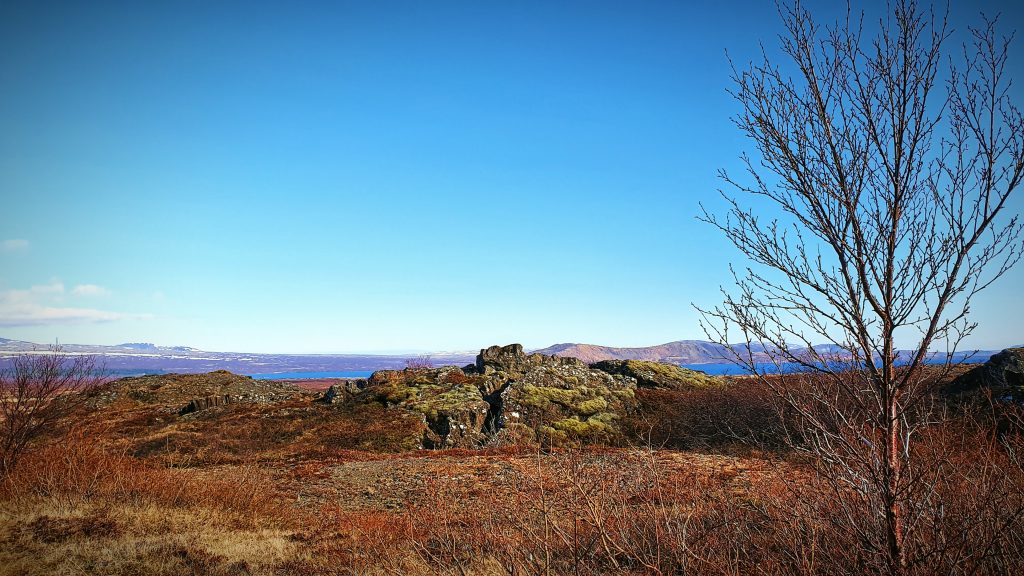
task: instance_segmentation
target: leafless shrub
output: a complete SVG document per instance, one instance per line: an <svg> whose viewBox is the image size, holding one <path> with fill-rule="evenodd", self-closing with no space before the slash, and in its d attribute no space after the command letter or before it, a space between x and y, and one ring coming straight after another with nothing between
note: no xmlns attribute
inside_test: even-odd
<svg viewBox="0 0 1024 576"><path fill-rule="evenodd" d="M997 36L993 20L974 30L959 68L951 60L943 83L949 27L945 15L924 11L912 0L898 0L874 37L865 33L863 18L852 15L828 28L819 27L799 1L779 7L786 30L781 49L794 68L795 79L768 58L734 74L734 94L742 109L735 123L753 143L759 158L744 157L749 184L722 173L723 180L743 198L725 195L730 207L727 217L703 216L757 266L735 274L738 291L717 308L703 311L708 336L722 343L740 340L734 356L785 401L799 419L795 445L814 454L819 472L839 495L850 496L848 519L857 536L865 567L891 573L906 573L936 551L918 548L919 517L942 503L927 496L940 480L933 470L919 469L917 442L938 417L931 404L933 387L948 371L954 350L975 327L968 319L971 299L1014 265L1022 254L1020 215L1004 215L1004 208L1024 176L1024 119L1010 98L1007 59L1008 41ZM799 365L806 373L766 377L757 362L763 349L780 365ZM944 370L925 370L933 345L946 347ZM779 217L765 217L751 207L754 198L778 210ZM899 337L917 340L902 356L896 346Z"/></svg>
<svg viewBox="0 0 1024 576"><path fill-rule="evenodd" d="M19 464L0 482L0 499L9 502L44 499L67 508L92 500L140 505L183 506L214 509L249 523L288 518L287 506L282 505L278 491L265 473L256 466L243 465L224 470L182 469L165 468L109 449L93 440L91 433L76 429L65 436L62 442L27 451Z"/></svg>
<svg viewBox="0 0 1024 576"><path fill-rule="evenodd" d="M433 365L430 355L422 355L417 357L407 359L405 363L407 369L414 370L431 369Z"/></svg>
<svg viewBox="0 0 1024 576"><path fill-rule="evenodd" d="M87 395L104 381L94 356L72 356L67 354L58 346L52 346L46 353L25 354L14 357L9 368L0 372L0 474L5 474L12 469L29 445L54 428L59 422L78 408L87 400Z"/></svg>
<svg viewBox="0 0 1024 576"><path fill-rule="evenodd" d="M754 449L778 450L787 446L787 432L784 420L785 412L767 387L755 379L739 379L721 387L672 390L640 389L636 390L637 410L624 419L623 428L630 441L641 446L652 446L678 449L749 453Z"/></svg>

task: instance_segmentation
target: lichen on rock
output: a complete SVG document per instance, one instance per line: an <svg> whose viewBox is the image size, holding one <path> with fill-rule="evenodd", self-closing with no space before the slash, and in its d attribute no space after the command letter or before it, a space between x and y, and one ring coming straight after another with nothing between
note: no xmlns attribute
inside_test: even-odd
<svg viewBox="0 0 1024 576"><path fill-rule="evenodd" d="M634 407L635 380L631 377L593 369L578 359L525 353L521 345L513 344L505 347L494 346L480 351L475 363L464 368L450 367L427 369L384 370L373 373L360 395L363 401L376 401L386 406L422 414L430 428L423 442L426 447L470 447L488 444L533 444L556 445L597 441L612 442L620 435L616 421Z"/></svg>
<svg viewBox="0 0 1024 576"><path fill-rule="evenodd" d="M636 379L638 387L645 388L680 390L718 386L723 383L723 378L709 375L704 372L693 370L670 364L658 362L635 360L605 360L589 365L593 368L612 374L627 376Z"/></svg>

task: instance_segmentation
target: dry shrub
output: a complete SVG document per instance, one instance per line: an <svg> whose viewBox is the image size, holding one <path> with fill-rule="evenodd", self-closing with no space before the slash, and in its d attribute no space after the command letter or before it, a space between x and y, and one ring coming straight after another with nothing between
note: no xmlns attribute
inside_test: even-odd
<svg viewBox="0 0 1024 576"><path fill-rule="evenodd" d="M66 424L65 420L88 402L91 395L105 381L95 357L86 355L72 356L64 353L60 346L51 346L46 354L21 354L12 358L7 366L0 367L0 475L6 474L15 468L20 457L38 440L51 434Z"/></svg>
<svg viewBox="0 0 1024 576"><path fill-rule="evenodd" d="M338 417L317 434L317 443L323 451L363 450L377 452L399 452L417 449L426 429L426 425L421 417L401 410L389 409L378 404L371 403L351 406L338 409Z"/></svg>
<svg viewBox="0 0 1024 576"><path fill-rule="evenodd" d="M121 536L123 532L118 522L106 512L101 512L97 514L90 514L83 517L57 518L46 515L39 516L27 526L33 538L41 542L50 544L62 542L74 538L87 538L94 539Z"/></svg>
<svg viewBox="0 0 1024 576"><path fill-rule="evenodd" d="M62 442L26 454L18 467L0 484L0 498L15 504L33 499L43 499L68 507L87 501L106 501L139 506L193 507L217 510L236 522L248 523L273 521L287 517L287 510L269 477L257 468L245 466L219 469L168 469L119 453L111 452L81 433L72 433Z"/></svg>
<svg viewBox="0 0 1024 576"><path fill-rule="evenodd" d="M442 377L441 382L454 385L465 384L473 381L474 380L460 370L452 370L445 373Z"/></svg>
<svg viewBox="0 0 1024 576"><path fill-rule="evenodd" d="M740 553L742 527L751 525L749 514L735 504L729 474L702 468L668 474L654 452L592 451L568 451L535 456L527 465L514 468L503 477L499 489L482 492L456 478L435 480L430 489L431 499L409 510L414 553L436 573L620 574L701 572L713 569Z"/></svg>
<svg viewBox="0 0 1024 576"><path fill-rule="evenodd" d="M415 560L411 553L410 544L413 527L406 515L387 511L345 511L333 503L317 508L302 524L303 528L293 534L292 539L302 545L304 553L285 562L279 569L286 574L362 574L378 571L389 573L408 573L414 571L418 573L410 563Z"/></svg>
<svg viewBox="0 0 1024 576"><path fill-rule="evenodd" d="M972 414L960 414L923 429L913 447L912 465L903 488L910 520L907 535L908 574L1008 574L1024 572L1024 474L1020 459L1024 445L1020 435L1002 435ZM752 485L750 503L764 519L760 530L736 535L747 539L737 560L763 573L840 574L884 573L887 569L886 551L878 536L883 533L885 518L877 512L879 495L863 486L839 484L833 470L812 460L809 465L780 476L761 476Z"/></svg>
<svg viewBox="0 0 1024 576"><path fill-rule="evenodd" d="M498 487L489 491L457 477L435 479L428 489L430 497L407 511L412 550L433 573L667 574L672 573L859 574L884 568L884 550L873 538L884 519L874 516L862 493L853 489L839 490L812 466L779 461L764 461L760 469L748 468L751 461L712 457L696 466L667 468L658 452L571 451L536 455L528 465L518 466L501 478ZM1019 436L998 438L989 427L960 417L936 426L921 440L915 457L914 516L908 574L1006 574L1024 571L1024 475L1017 457L1024 445ZM397 541L395 549L408 553Z"/></svg>
<svg viewBox="0 0 1024 576"><path fill-rule="evenodd" d="M637 410L624 421L624 428L628 437L642 444L677 449L693 449L732 452L748 452L752 447L777 450L786 446L787 438L782 413L768 388L754 379L735 378L725 386L682 390L638 389L636 393Z"/></svg>

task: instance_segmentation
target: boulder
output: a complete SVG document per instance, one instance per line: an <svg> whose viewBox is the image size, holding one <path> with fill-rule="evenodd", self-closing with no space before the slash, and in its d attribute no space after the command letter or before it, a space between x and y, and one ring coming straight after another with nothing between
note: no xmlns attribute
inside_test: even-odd
<svg viewBox="0 0 1024 576"><path fill-rule="evenodd" d="M484 381L479 386L491 408L485 430L495 443L521 443L556 445L589 441L611 441L619 436L616 420L633 408L636 383L632 377L594 370L577 358L525 353L521 344L512 344L505 346L494 346L481 350L472 373L482 376Z"/></svg>
<svg viewBox="0 0 1024 576"><path fill-rule="evenodd" d="M525 353L521 344L483 348L473 364L465 367L419 368L376 371L354 397L357 402L377 402L390 409L400 409L423 415L429 429L423 440L423 446L432 448L475 447L488 443L518 443L557 445L591 441L612 441L620 436L616 421L634 406L635 378L592 369L579 359Z"/></svg>
<svg viewBox="0 0 1024 576"><path fill-rule="evenodd" d="M529 370L519 377L510 380L500 392L501 409L496 428L500 431L507 428L521 438L524 427L534 430L534 442L545 445L560 445L593 442L616 443L621 435L616 421L635 407L635 379L591 369L581 361L566 364L555 357Z"/></svg>
<svg viewBox="0 0 1024 576"><path fill-rule="evenodd" d="M209 396L193 399L179 411L179 415L185 415L207 409L212 407L225 405L237 401L232 395L218 395L216 396Z"/></svg>
<svg viewBox="0 0 1024 576"><path fill-rule="evenodd" d="M331 385L325 392L319 400L324 403L328 404L332 404L338 401L338 397L341 393L336 385Z"/></svg>
<svg viewBox="0 0 1024 576"><path fill-rule="evenodd" d="M492 346L486 349L482 349L476 359L475 373L486 375L495 372L502 372L513 375L521 375L541 365L557 365L571 367L586 367L585 363L575 357L568 357L548 356L536 353L526 354L521 344L513 344L505 346Z"/></svg>
<svg viewBox="0 0 1024 576"><path fill-rule="evenodd" d="M342 383L337 384L333 384L319 397L317 401L327 404L332 404L344 402L359 393L365 387L367 380L347 380Z"/></svg>
<svg viewBox="0 0 1024 576"><path fill-rule="evenodd" d="M379 402L387 407L402 409L423 415L429 430L424 439L424 446L432 448L471 447L479 446L485 439L484 428L491 405L483 399L483 395L476 379L468 377L461 369L451 366L439 368L409 368L402 370L381 370L372 374L359 396L363 401Z"/></svg>
<svg viewBox="0 0 1024 576"><path fill-rule="evenodd" d="M990 390L997 398L1020 401L1024 400L1024 348L1011 348L995 354L985 363L976 367L956 378L951 384L949 390L954 393L962 393L974 391L985 388Z"/></svg>

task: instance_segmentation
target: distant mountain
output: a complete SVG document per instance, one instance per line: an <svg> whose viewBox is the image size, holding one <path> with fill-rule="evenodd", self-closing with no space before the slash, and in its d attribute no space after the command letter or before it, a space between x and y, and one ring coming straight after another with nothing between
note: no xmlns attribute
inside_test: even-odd
<svg viewBox="0 0 1024 576"><path fill-rule="evenodd" d="M654 346L633 348L610 347L590 344L568 343L558 344L535 351L543 354L575 357L590 363L606 360L643 360L679 364L714 364L730 362L731 358L725 346L707 341L695 340L682 340ZM999 350L961 350L953 356L953 362L984 362ZM755 361L770 362L773 348L753 343L751 347ZM821 344L813 347L817 353L842 355L843 348L833 344ZM905 351L898 352L901 359L909 359L909 353ZM944 358L943 354L933 353L932 359ZM796 355L807 348L798 348L792 350Z"/></svg>
<svg viewBox="0 0 1024 576"><path fill-rule="evenodd" d="M157 348L154 344L150 343L125 343L118 345L118 347L127 348L138 350L156 350Z"/></svg>
<svg viewBox="0 0 1024 576"><path fill-rule="evenodd" d="M66 344L60 346L65 353L75 355L97 355L105 369L115 374L138 373L198 373L216 370L227 370L240 374L265 374L307 372L331 372L368 371L404 368L408 360L416 355L303 354L266 354L204 351L185 346L160 346L149 343L126 343L113 346ZM28 342L0 338L0 367L12 357L27 353L34 354L47 353L49 346ZM464 365L475 360L475 352L441 352L428 355L434 365Z"/></svg>
<svg viewBox="0 0 1024 576"><path fill-rule="evenodd" d="M590 363L606 360L641 360L682 364L717 363L727 362L729 358L728 352L723 345L699 340L682 340L654 346L634 348L611 347L589 344L567 343L558 344L536 351L543 354L575 357Z"/></svg>
<svg viewBox="0 0 1024 576"><path fill-rule="evenodd" d="M150 343L124 343L113 346L65 344L61 348L67 354L86 354L99 356L106 369L115 374L138 373L197 373L224 369L240 374L272 374L279 373L368 371L404 368L409 359L422 354L267 354L205 351L185 346L161 346ZM610 347L591 344L564 343L533 351L548 355L577 357L589 363L605 360L642 360L680 364L719 364L731 361L724 345L699 340L682 340L654 346L633 348ZM11 357L27 353L47 353L48 346L36 343L0 338L0 367L10 362ZM433 365L463 365L474 361L476 353L467 352L439 352L426 354ZM995 351L958 351L953 361L985 362ZM770 361L771 350L759 345L751 345L757 361ZM820 352L840 353L842 349L832 345L819 345L814 348ZM907 353L901 353L902 358L907 358Z"/></svg>

